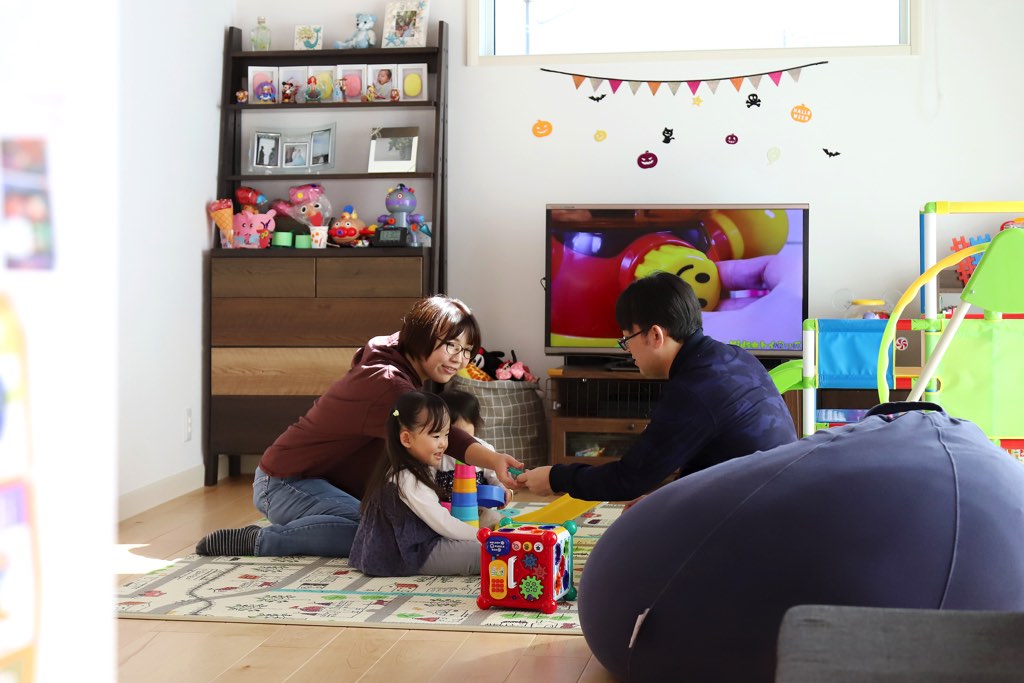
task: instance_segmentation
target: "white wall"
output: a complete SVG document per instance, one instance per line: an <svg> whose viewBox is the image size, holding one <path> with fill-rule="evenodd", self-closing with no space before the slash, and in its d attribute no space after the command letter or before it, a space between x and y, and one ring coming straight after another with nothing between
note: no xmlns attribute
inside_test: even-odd
<svg viewBox="0 0 1024 683"><path fill-rule="evenodd" d="M778 88L765 80L758 91L766 105L751 111L727 82L695 109L688 96L622 91L595 105L565 77L542 73L537 66L465 66L465 0L431 0L430 20L447 20L451 29L449 128L449 292L470 302L482 321L487 347L515 352L537 372L559 360L543 357L543 206L550 202L808 202L811 207L810 315L835 316L831 297L841 288L869 297L904 288L918 273L917 211L927 200L1020 200L1022 173L1017 153L1024 145L1018 112L1024 111L1024 91L1017 87L1016 29L1024 19L1024 4L1011 0L971 3L964 0L925 0L925 29L919 57L830 58L828 65L806 69L796 84L787 75ZM150 23L171 46L188 46L159 56L156 65L125 64L124 109L133 122L123 141L152 135L158 149L133 143L125 153L126 177L121 207L144 207L150 226L122 238L120 431L119 460L121 500L160 502L153 489L172 477L176 486L201 486L198 418L192 443L182 442L183 409L198 411L202 378L200 251L207 232L202 208L214 189L222 31L229 21L246 31L264 14L274 34L274 47L289 46L295 23L323 23L326 46L351 34L355 12L371 11L383 19L385 1L226 0L234 12L217 3L190 3L187 15L171 17L138 7L124 10L140 33ZM544 64L551 68L616 77L670 80L734 75L792 67L802 60L782 58L614 64ZM641 172L634 160L643 149L661 144L659 132L674 125L677 138L656 169ZM802 127L787 120L790 107L803 101L815 111L812 122ZM178 200L143 203L155 178ZM539 140L529 130L538 117L554 121L556 134ZM782 149L781 161L768 165L765 154L772 145ZM742 142L731 148L720 142L728 132L737 132ZM148 44L149 35L125 37L125 46ZM174 100L165 112L151 105L155 96ZM590 137L599 126L610 134L600 146ZM840 150L841 156L829 159L820 148Z"/></svg>
<svg viewBox="0 0 1024 683"><path fill-rule="evenodd" d="M205 206L215 195L219 137L219 111L225 27L230 23L231 0L191 1L171 4L122 3L121 62L121 162L123 171L118 201L123 222L119 264L119 390L118 469L121 518L129 516L167 499L202 486L203 256L211 237ZM192 412L192 437L185 442L185 410Z"/></svg>

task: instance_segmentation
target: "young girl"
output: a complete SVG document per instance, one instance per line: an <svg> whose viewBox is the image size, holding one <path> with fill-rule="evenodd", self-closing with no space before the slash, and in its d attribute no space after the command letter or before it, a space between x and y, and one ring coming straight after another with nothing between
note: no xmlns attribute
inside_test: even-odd
<svg viewBox="0 0 1024 683"><path fill-rule="evenodd" d="M474 437L476 441L490 449L495 450L493 446L475 435L484 427L478 399L468 392L455 389L447 389L440 395L447 405L452 425ZM442 494L442 500L450 501L454 480L454 470L456 461L447 455L443 460L435 479ZM505 498L503 508L511 502L513 491L503 486L494 471L477 467L477 483L496 486L503 490ZM493 527L505 515L492 508L479 508L480 527L488 526Z"/></svg>
<svg viewBox="0 0 1024 683"><path fill-rule="evenodd" d="M450 420L445 402L437 395L419 391L411 391L400 396L387 422L385 453L370 482L361 504L361 518L353 542L350 560L352 566L370 576L449 575L474 575L480 571L480 544L476 537L477 529L453 517L440 503L435 474L447 450Z"/></svg>

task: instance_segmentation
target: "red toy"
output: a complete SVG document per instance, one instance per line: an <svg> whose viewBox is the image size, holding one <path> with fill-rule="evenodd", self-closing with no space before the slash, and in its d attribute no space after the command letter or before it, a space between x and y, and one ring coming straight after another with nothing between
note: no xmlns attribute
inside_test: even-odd
<svg viewBox="0 0 1024 683"><path fill-rule="evenodd" d="M549 524L534 525L517 523L505 518L494 532L487 528L480 529L477 536L481 543L481 592L476 604L482 609L499 606L521 609L539 610L546 614L556 612L558 600L575 600L577 591L573 584L573 536L576 531L576 522L568 521L561 525Z"/></svg>

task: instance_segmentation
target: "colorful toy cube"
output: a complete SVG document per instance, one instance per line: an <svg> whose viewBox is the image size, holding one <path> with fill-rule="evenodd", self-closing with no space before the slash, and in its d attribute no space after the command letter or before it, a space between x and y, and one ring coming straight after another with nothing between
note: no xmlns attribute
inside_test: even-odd
<svg viewBox="0 0 1024 683"><path fill-rule="evenodd" d="M481 609L498 606L520 609L536 609L548 614L556 612L558 600L575 600L577 591L573 584L573 537L577 526L572 520L561 524L523 524L506 519L493 531L485 527L478 532L478 538L481 542L481 592L477 602Z"/></svg>

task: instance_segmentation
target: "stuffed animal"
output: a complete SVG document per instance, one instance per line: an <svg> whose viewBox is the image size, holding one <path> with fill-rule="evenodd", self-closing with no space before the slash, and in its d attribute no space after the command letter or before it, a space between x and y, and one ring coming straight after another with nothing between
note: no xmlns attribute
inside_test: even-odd
<svg viewBox="0 0 1024 683"><path fill-rule="evenodd" d="M339 49L352 48L362 49L376 46L376 36L373 30L376 20L376 16L371 14L361 13L356 13L356 29L352 36L347 40L343 41L336 41L335 48Z"/></svg>
<svg viewBox="0 0 1024 683"><path fill-rule="evenodd" d="M511 351L512 360L503 362L496 370L494 375L497 380L508 380L534 382L536 378L522 362L518 361L514 350Z"/></svg>
<svg viewBox="0 0 1024 683"><path fill-rule="evenodd" d="M479 347L471 363L482 370L491 377L493 378L498 368L502 363L502 359L505 354L501 351L486 351L483 347Z"/></svg>
<svg viewBox="0 0 1024 683"><path fill-rule="evenodd" d="M370 233L365 222L359 219L357 213L351 205L346 205L339 217L331 226L328 232L331 242L338 245L358 247L363 246L368 246L367 238Z"/></svg>
<svg viewBox="0 0 1024 683"><path fill-rule="evenodd" d="M246 210L234 215L233 220L233 248L267 248L271 240L270 235L275 231L275 224L274 217L276 213L275 209L271 209L264 214L256 213Z"/></svg>

